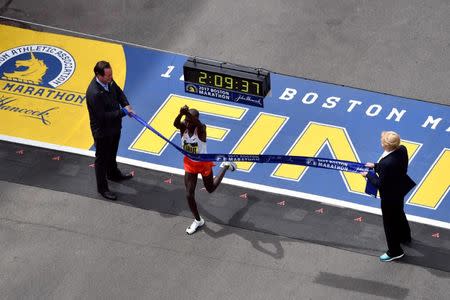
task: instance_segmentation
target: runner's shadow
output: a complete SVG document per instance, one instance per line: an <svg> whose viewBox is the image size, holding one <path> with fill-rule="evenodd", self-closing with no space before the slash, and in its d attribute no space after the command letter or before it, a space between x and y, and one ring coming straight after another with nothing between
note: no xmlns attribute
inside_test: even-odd
<svg viewBox="0 0 450 300"><path fill-rule="evenodd" d="M111 189L117 193L120 203L142 209L155 211L159 213L165 218L170 218L178 216L184 216L191 219L192 215L186 202L183 177L158 173L151 176L136 177L131 180L119 183L115 183L111 184ZM214 231L206 225L200 229L213 238L219 238L231 234L235 234L238 232L241 237L249 241L256 250L278 259L284 257L284 251L281 245L283 237L275 235L269 235L261 234L262 229L256 227L251 220L243 221L243 218L248 215L248 212L251 207L261 201L261 199L252 197L245 206L233 212L233 215L226 221L220 220L225 216L224 210L216 210L217 215L209 211L207 206L213 196L210 194L202 192L202 185L200 179L196 193L197 203L200 214L208 221L216 223L246 229L233 230L224 226L218 231ZM273 245L274 250L265 248L262 244L268 244ZM231 211L228 206L226 211ZM159 178L154 178L159 174ZM170 183L167 183L170 177ZM274 234L268 231L266 233Z"/></svg>
<svg viewBox="0 0 450 300"><path fill-rule="evenodd" d="M251 221L251 217L248 221L243 220L249 215L250 208L262 200L258 198L252 197L246 202L245 206L235 211L233 215L229 218L227 222L224 222L214 215L208 212L208 210L201 207L202 213L207 219L217 224L221 224L239 228L237 230L233 230L224 226L220 230L216 231L213 230L207 226L204 226L202 230L208 235L216 239L232 234L236 234L250 242L255 249L276 259L280 259L284 257L284 250L280 242L288 239L278 235L274 235L272 232L256 227L254 222ZM269 244L274 246L274 251L264 247L263 244ZM270 233L268 235L264 233Z"/></svg>
<svg viewBox="0 0 450 300"><path fill-rule="evenodd" d="M342 232L328 233L338 229L332 224L333 220L323 223L311 223L305 220L294 223L289 227L294 231L284 232L272 221L277 215L262 216L261 206L266 206L271 200L259 198L255 195L249 197L245 202L231 195L241 192L230 186L219 187L218 191L213 194L201 192L201 179L196 192L198 207L201 215L206 219L207 223L202 229L206 234L214 238L220 238L232 234L236 234L249 241L256 250L277 259L284 257L284 250L281 244L283 240L290 241L295 240L318 244L373 256L376 258L384 249L385 240L360 240L358 230L342 239ZM166 174L150 171L151 175L133 179L122 183L110 185L119 196L119 203L139 208L158 212L165 218L171 218L177 216L182 216L193 219L185 198L185 190L182 176ZM412 244L405 248L406 256L397 262L421 266L446 272L450 272L450 250L444 247L436 247L414 239ZM221 225L227 225L216 231L207 226L208 220ZM223 202L218 208L211 204L215 201ZM381 224L381 220L376 219L372 225ZM170 184L164 182L171 176L172 180ZM442 272L436 271L438 276L446 276ZM375 217L367 214L366 219ZM226 226L235 227L239 230L234 230ZM421 234L417 239L424 238ZM273 245L269 249L266 245ZM312 236L311 231L316 231Z"/></svg>
<svg viewBox="0 0 450 300"><path fill-rule="evenodd" d="M142 209L155 211L159 213L165 218L171 218L177 216L184 216L192 220L192 215L187 204L185 196L185 189L182 176L166 174L156 173L149 176L143 174L130 180L124 182L111 184L111 189L117 193L120 203ZM211 221L218 224L227 225L245 229L234 230L224 226L218 231L214 231L206 225L200 229L213 238L219 238L230 234L234 234L238 233L241 237L249 241L256 250L278 259L284 257L284 251L281 245L283 237L275 235L268 235L259 233L264 229L257 228L251 220L243 220L248 214L251 207L261 201L259 198L251 197L242 208L236 208L235 199L228 200L229 196L218 195L227 200L227 205L223 208L210 213L208 204L214 195L202 191L202 185L200 179L196 192L197 204L200 213L207 221ZM273 245L274 250L264 247L264 244L268 244ZM227 221L226 215L231 211L232 215ZM267 231L267 233L274 234L271 232Z"/></svg>

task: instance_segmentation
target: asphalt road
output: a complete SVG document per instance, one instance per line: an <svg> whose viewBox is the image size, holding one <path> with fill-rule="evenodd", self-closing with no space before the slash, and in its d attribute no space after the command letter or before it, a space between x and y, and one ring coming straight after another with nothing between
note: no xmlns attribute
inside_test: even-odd
<svg viewBox="0 0 450 300"><path fill-rule="evenodd" d="M407 97L450 105L450 5L448 0L381 0L377 1L357 0L287 0L283 1L257 0L234 1L218 0L173 0L167 1L121 0L75 1L53 0L1 0L0 5L0 15L18 19L174 52L226 61L256 67L263 67L271 71Z"/></svg>

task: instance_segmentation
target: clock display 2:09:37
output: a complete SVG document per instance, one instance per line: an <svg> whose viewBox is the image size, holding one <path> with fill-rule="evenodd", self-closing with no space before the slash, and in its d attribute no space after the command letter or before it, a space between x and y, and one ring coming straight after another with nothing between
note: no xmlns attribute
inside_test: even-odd
<svg viewBox="0 0 450 300"><path fill-rule="evenodd" d="M200 71L199 74L198 83L213 86L226 89L240 91L240 92L253 94L260 95L260 83L258 82L251 81L244 79L232 77L216 74L211 74L206 72Z"/></svg>

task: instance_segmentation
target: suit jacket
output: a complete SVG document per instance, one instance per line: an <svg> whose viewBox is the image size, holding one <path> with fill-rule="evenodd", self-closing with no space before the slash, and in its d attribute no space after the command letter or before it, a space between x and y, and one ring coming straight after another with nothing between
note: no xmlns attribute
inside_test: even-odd
<svg viewBox="0 0 450 300"><path fill-rule="evenodd" d="M375 174L369 172L367 175L368 180L376 187L379 189L381 199L402 201L404 197L416 184L407 174L408 164L408 156L406 147L402 145L397 149L383 158L377 163L375 165Z"/></svg>
<svg viewBox="0 0 450 300"><path fill-rule="evenodd" d="M120 108L129 105L129 103L121 88L113 81L109 85L109 91L107 91L98 83L94 76L88 87L86 92L87 106L89 113L91 130L94 139L108 136L112 136L120 133L121 127L121 118L125 115Z"/></svg>

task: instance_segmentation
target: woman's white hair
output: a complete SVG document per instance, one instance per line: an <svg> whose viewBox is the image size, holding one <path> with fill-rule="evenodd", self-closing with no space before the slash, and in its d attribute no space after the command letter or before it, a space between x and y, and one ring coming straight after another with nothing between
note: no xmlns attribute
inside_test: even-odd
<svg viewBox="0 0 450 300"><path fill-rule="evenodd" d="M400 136L399 134L393 131L383 131L381 134L381 141L384 147L385 147L389 150L393 150L397 149L400 145L400 140L401 142Z"/></svg>

